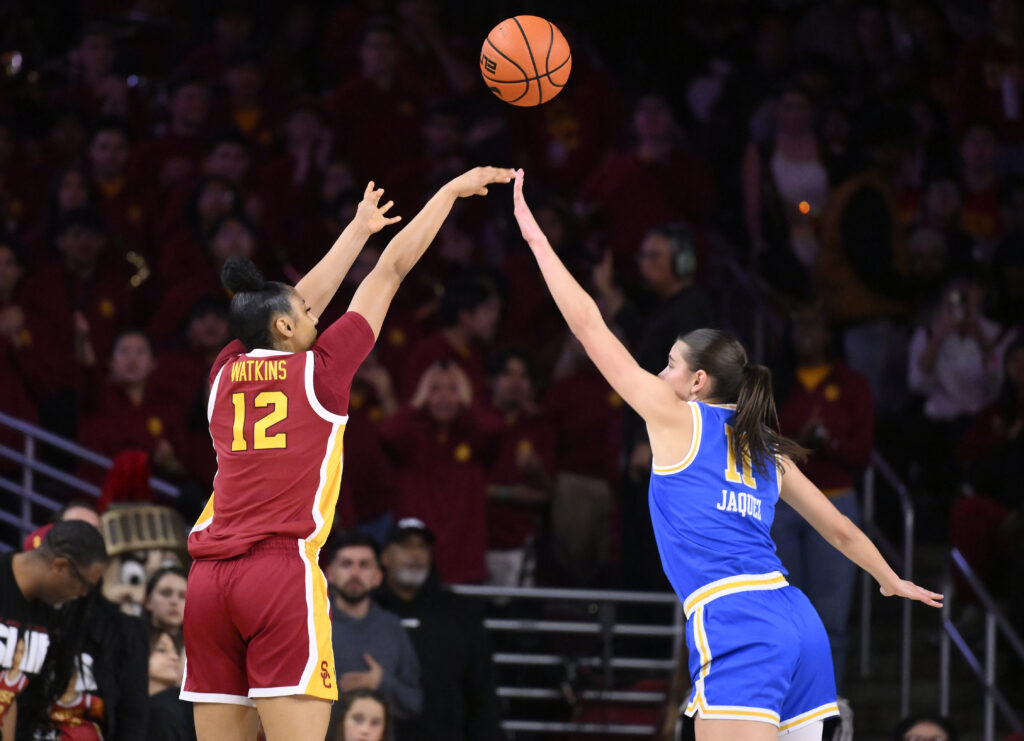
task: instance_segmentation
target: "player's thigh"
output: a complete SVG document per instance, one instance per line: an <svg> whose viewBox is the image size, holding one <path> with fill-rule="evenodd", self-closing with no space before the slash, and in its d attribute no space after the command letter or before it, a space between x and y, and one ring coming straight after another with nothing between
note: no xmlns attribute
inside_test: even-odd
<svg viewBox="0 0 1024 741"><path fill-rule="evenodd" d="M257 715L256 708L247 705L212 703L195 703L193 708L197 741L254 741L257 737Z"/></svg>
<svg viewBox="0 0 1024 741"><path fill-rule="evenodd" d="M706 719L698 715L695 719L695 738L699 741L775 741L778 737L778 730L776 726L767 722L716 719Z"/></svg>
<svg viewBox="0 0 1024 741"><path fill-rule="evenodd" d="M288 696L257 698L255 702L267 741L290 741L294 739L324 739L330 721L331 701L306 695L290 695Z"/></svg>

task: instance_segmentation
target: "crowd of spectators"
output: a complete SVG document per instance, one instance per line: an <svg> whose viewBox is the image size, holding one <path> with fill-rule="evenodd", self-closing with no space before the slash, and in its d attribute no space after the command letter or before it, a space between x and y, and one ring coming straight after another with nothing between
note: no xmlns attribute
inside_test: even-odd
<svg viewBox="0 0 1024 741"><path fill-rule="evenodd" d="M402 215L412 215L439 184L476 163L526 168L539 223L644 367L657 373L675 336L700 326L727 326L754 340L744 316L764 313L763 358L775 369L783 430L814 451L807 471L840 508L856 516L855 488L874 447L892 461L916 497L922 539L957 545L992 583L1018 571L1024 372L1024 2L958 0L690 0L644 18L582 2L565 3L560 15L537 5L568 36L574 55L571 81L556 99L536 109L512 108L494 98L476 75L475 46L507 8L498 3L380 0L282 3L69 0L57 11L14 4L2 10L0 61L0 378L2 409L111 457L127 449L144 451L154 472L180 486L185 519L201 510L216 470L205 415L210 361L230 338L219 268L232 254L250 257L271 277L294 283L333 244L371 178ZM384 551L394 523L413 516L431 533L431 561L442 581L664 588L645 506L651 456L642 425L597 373L568 333L511 221L508 195L499 188L488 198L459 204L401 291L352 392L336 530L367 532ZM823 562L796 521L783 510L775 533L794 580L811 593ZM149 590L153 654L170 655L181 575L168 571ZM820 589L840 677L849 586L839 595ZM383 246L378 238L367 244L322 322L338 317ZM417 604L388 573L382 589L400 616ZM412 699L395 704L384 687L398 729Z"/></svg>

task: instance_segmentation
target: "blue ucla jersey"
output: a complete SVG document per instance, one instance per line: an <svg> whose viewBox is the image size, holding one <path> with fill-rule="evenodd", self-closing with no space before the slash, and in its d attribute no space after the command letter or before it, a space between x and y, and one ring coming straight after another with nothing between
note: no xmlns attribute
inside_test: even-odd
<svg viewBox="0 0 1024 741"><path fill-rule="evenodd" d="M754 471L749 462L735 460L729 440L735 434L732 424L735 413L734 405L712 405L689 401L688 407L693 416L694 433L691 447L686 457L674 466L654 466L650 480L649 501L652 523L665 573L680 599L684 600L705 585L723 578L785 571L776 554L770 532L781 483L781 471L774 465L769 466L773 474L768 477Z"/></svg>

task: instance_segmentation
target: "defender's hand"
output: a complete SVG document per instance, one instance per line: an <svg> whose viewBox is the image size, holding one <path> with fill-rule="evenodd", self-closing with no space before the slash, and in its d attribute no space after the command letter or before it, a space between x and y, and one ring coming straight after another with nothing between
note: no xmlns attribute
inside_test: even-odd
<svg viewBox="0 0 1024 741"><path fill-rule="evenodd" d="M514 215L520 227L522 236L528 243L545 238L543 234L523 196L523 189L524 171L520 168L515 172L514 199Z"/></svg>

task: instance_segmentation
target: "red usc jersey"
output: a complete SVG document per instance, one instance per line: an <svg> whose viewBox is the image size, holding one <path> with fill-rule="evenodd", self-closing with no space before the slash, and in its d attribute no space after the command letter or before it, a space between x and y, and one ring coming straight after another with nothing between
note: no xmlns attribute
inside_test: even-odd
<svg viewBox="0 0 1024 741"><path fill-rule="evenodd" d="M246 553L255 543L277 535L304 540L311 552L323 545L333 521L342 470L342 441L347 419L348 396L354 373L372 348L375 336L363 317L350 311L332 324L308 352L294 353L257 349L247 353L238 340L223 349L212 367L208 417L218 464L213 493L188 538L189 553L196 559L225 559Z"/></svg>

